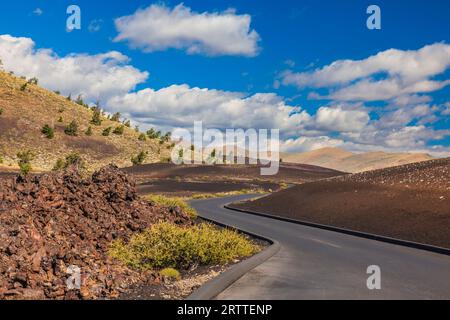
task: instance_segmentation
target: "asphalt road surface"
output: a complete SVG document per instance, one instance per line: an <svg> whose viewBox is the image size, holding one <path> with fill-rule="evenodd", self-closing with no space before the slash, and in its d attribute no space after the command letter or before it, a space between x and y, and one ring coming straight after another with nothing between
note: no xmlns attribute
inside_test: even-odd
<svg viewBox="0 0 450 320"><path fill-rule="evenodd" d="M217 297L219 299L373 299L450 299L450 256L443 255L324 230L225 209L223 205L248 198L249 195L216 199L193 201L191 205L198 210L200 216L278 241L281 245L281 250L271 258L245 275ZM367 268L374 265L379 266L381 274L381 289L368 290L367 281L371 274L367 274Z"/></svg>

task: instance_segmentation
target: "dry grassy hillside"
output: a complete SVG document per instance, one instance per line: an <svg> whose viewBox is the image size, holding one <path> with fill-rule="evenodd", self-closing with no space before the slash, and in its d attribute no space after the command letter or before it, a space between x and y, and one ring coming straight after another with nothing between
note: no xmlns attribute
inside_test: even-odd
<svg viewBox="0 0 450 320"><path fill-rule="evenodd" d="M78 152L85 160L89 169L96 169L111 162L121 166L131 166L131 157L142 151L149 152L145 163L152 163L169 156L171 147L166 143L161 145L159 139L138 140L139 134L132 128L125 127L122 135L112 133L108 136L102 136L103 130L108 127L116 128L122 124L102 117L102 124L98 126L90 124L93 114L92 110L69 100L64 97L33 84L29 84L23 87L27 80L0 71L0 155L2 162L0 169L15 167L17 161L16 154L20 151L30 150L36 155L31 165L38 170L48 170L53 167L58 158L63 158L71 152ZM78 136L70 136L65 134L64 130L74 119L78 125ZM45 124L55 128L54 139L48 139L41 131ZM88 136L84 133L90 125L92 129L92 135Z"/></svg>
<svg viewBox="0 0 450 320"><path fill-rule="evenodd" d="M287 153L282 155L283 162L301 163L326 167L340 171L354 173L367 171L402 165L412 163L430 160L433 158L427 154L415 153L395 153L373 152L357 154L337 148L325 148L302 153L292 154Z"/></svg>

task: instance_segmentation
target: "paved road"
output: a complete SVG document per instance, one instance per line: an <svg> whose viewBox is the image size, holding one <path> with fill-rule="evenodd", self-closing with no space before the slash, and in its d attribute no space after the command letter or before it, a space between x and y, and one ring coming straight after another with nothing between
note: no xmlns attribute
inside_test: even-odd
<svg viewBox="0 0 450 320"><path fill-rule="evenodd" d="M314 228L277 220L223 209L224 204L244 199L249 196L230 197L230 198L193 201L192 205L196 208L201 216L276 240L281 244L281 251L261 265L251 271L218 296L218 299L450 299L450 256L441 255L419 250ZM366 284L368 276L366 267L377 264L381 269L381 290L369 290Z"/></svg>

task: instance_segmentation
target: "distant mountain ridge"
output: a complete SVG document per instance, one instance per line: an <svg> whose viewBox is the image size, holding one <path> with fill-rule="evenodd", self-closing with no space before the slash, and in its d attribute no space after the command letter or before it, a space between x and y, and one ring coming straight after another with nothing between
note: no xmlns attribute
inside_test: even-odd
<svg viewBox="0 0 450 320"><path fill-rule="evenodd" d="M298 163L320 166L344 172L355 173L379 169L435 159L431 156L423 153L388 153L380 151L357 154L338 148L324 148L302 153L282 153L280 157L282 158L283 162Z"/></svg>

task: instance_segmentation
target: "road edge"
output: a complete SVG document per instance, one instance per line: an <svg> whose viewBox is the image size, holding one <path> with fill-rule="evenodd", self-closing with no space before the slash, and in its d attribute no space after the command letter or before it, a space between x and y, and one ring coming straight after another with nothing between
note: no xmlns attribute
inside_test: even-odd
<svg viewBox="0 0 450 320"><path fill-rule="evenodd" d="M263 213L255 211L236 208L232 207L232 204L228 204L223 207L233 211L274 219L306 226L340 233L354 236L378 241L412 248L426 251L450 256L450 249L411 241L394 238L348 229L330 226L306 221L298 220L280 216Z"/></svg>
<svg viewBox="0 0 450 320"><path fill-rule="evenodd" d="M211 300L217 296L229 287L247 273L269 259L277 253L281 247L278 241L264 237L260 235L252 233L206 218L200 217L202 219L222 227L232 228L250 236L270 243L270 246L262 251L234 265L216 277L207 282L190 294L185 300Z"/></svg>

